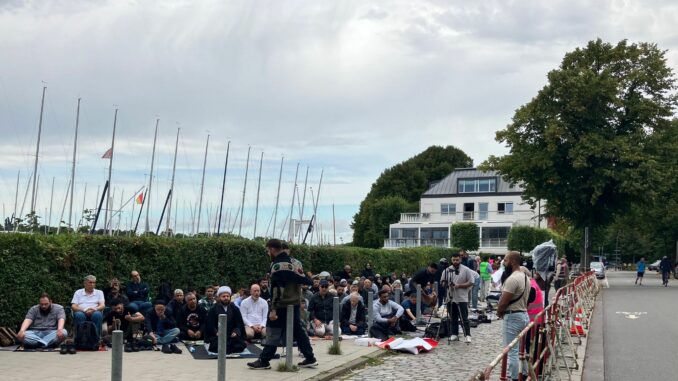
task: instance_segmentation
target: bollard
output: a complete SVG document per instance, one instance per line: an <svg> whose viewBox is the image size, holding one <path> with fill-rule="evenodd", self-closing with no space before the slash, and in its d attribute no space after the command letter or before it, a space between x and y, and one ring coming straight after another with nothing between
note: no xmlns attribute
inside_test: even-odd
<svg viewBox="0 0 678 381"><path fill-rule="evenodd" d="M431 313L437 313L437 306L441 304L440 303L439 301L441 296L439 294L439 283L437 280L435 283L434 281L434 286L432 290L436 295L436 299L434 302L434 304Z"/></svg>
<svg viewBox="0 0 678 381"><path fill-rule="evenodd" d="M373 302L373 292L369 291L367 295L368 295L367 300L368 319L367 326L368 337L371 337L371 328L373 324L374 319Z"/></svg>
<svg viewBox="0 0 678 381"><path fill-rule="evenodd" d="M396 289L394 293L395 302L400 305L401 303L401 294L402 290L398 289Z"/></svg>
<svg viewBox="0 0 678 381"><path fill-rule="evenodd" d="M422 300L422 294L421 285L417 284L416 287L416 324L421 324L422 322L421 312Z"/></svg>
<svg viewBox="0 0 678 381"><path fill-rule="evenodd" d="M286 336L286 366L288 370L293 369L293 333L294 311L294 305L287 305Z"/></svg>
<svg viewBox="0 0 678 381"><path fill-rule="evenodd" d="M339 309L339 298L334 296L333 301L333 345L338 348L339 340L339 333L340 321L339 314L340 316Z"/></svg>
<svg viewBox="0 0 678 381"><path fill-rule="evenodd" d="M227 341L228 332L227 331L227 315L221 313L218 318L218 381L226 381L226 363Z"/></svg>
<svg viewBox="0 0 678 381"><path fill-rule="evenodd" d="M122 372L123 350L123 332L120 330L114 330L112 336L112 360L111 381L122 381Z"/></svg>

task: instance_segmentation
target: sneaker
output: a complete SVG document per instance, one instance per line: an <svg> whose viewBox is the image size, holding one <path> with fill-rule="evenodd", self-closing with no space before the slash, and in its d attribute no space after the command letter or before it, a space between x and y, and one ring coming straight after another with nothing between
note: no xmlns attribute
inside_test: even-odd
<svg viewBox="0 0 678 381"><path fill-rule="evenodd" d="M128 342L124 346L124 352L128 352L128 353L133 351L132 348L132 344Z"/></svg>
<svg viewBox="0 0 678 381"><path fill-rule="evenodd" d="M449 337L449 341L458 341L459 339L460 338L456 335L452 335Z"/></svg>
<svg viewBox="0 0 678 381"><path fill-rule="evenodd" d="M73 354L73 355L77 353L77 351L75 345L71 343L72 344L67 344L67 350L68 354Z"/></svg>
<svg viewBox="0 0 678 381"><path fill-rule="evenodd" d="M161 351L164 353L169 354L173 353L172 352L172 351L169 344L164 344L163 343Z"/></svg>
<svg viewBox="0 0 678 381"><path fill-rule="evenodd" d="M170 347L171 352L177 354L181 354L182 352L183 351L174 344L171 344Z"/></svg>
<svg viewBox="0 0 678 381"><path fill-rule="evenodd" d="M312 368L317 366L318 364L316 359L314 358L307 359L309 358L307 358L303 360L305 361L300 362L297 364L299 367Z"/></svg>
<svg viewBox="0 0 678 381"><path fill-rule="evenodd" d="M64 355L68 353L68 345L64 343L60 345L60 354Z"/></svg>
<svg viewBox="0 0 678 381"><path fill-rule="evenodd" d="M271 367L269 363L264 363L260 360L256 360L256 361L249 363L247 363L247 365L250 369L257 370L270 369Z"/></svg>
<svg viewBox="0 0 678 381"><path fill-rule="evenodd" d="M471 336L466 336L464 341L469 344L473 341L472 340Z"/></svg>

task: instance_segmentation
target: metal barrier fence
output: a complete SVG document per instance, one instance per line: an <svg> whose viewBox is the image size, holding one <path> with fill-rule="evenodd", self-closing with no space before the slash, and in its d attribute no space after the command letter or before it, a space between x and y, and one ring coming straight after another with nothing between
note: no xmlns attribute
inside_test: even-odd
<svg viewBox="0 0 678 381"><path fill-rule="evenodd" d="M477 371L469 381L487 381L492 380L499 366L499 380L504 381L508 380L508 355L510 350L518 345L519 351L519 373L518 380L523 381L530 381L552 379L561 379L560 370L566 370L569 380L572 374L572 369L578 369L577 352L576 346L581 345L581 339L586 336L588 331L595 298L599 291L599 287L594 272L587 272L557 291L552 303L537 315L517 337L503 349L502 353L497 356L485 369Z"/></svg>

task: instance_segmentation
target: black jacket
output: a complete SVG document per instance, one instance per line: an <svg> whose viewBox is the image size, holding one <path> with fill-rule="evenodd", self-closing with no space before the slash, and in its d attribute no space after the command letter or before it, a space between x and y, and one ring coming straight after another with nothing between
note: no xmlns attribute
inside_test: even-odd
<svg viewBox="0 0 678 381"><path fill-rule="evenodd" d="M220 303L216 303L207 315L207 320L205 330L205 339L208 340L211 338L217 337L218 327L218 319L220 314L225 314L227 317L227 328L229 333L228 337L230 338L230 333L235 332L240 338L244 338L244 325L241 313L234 303L230 303L226 308Z"/></svg>
<svg viewBox="0 0 678 381"><path fill-rule="evenodd" d="M432 285L435 281L435 275L428 272L427 268L423 268L413 275L410 284L410 290L415 292L417 284L421 285L422 289L424 289L429 281Z"/></svg>
<svg viewBox="0 0 678 381"><path fill-rule="evenodd" d="M129 300L129 302L133 302L137 301L146 302L148 298L149 292L149 286L144 282L137 283L133 282L128 282L125 291Z"/></svg>
<svg viewBox="0 0 678 381"><path fill-rule="evenodd" d="M342 325L348 325L351 313L352 307L350 301L343 304L341 308L340 321ZM362 326L366 324L366 308L361 301L359 302L357 307L356 318L356 326Z"/></svg>
<svg viewBox="0 0 678 381"><path fill-rule="evenodd" d="M207 320L207 312L201 306L197 305L195 310L190 310L187 305L184 305L178 315L177 323L179 328L182 333L186 334L189 329L195 331L199 331L204 333L205 328Z"/></svg>
<svg viewBox="0 0 678 381"><path fill-rule="evenodd" d="M317 319L324 323L330 322L333 318L333 297L328 291L323 298L319 293L314 295L311 299L308 306L309 316L311 320Z"/></svg>

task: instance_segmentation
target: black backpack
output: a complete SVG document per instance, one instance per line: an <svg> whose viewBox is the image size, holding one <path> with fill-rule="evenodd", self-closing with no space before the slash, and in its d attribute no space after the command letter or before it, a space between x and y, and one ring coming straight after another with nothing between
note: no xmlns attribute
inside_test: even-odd
<svg viewBox="0 0 678 381"><path fill-rule="evenodd" d="M99 336L98 338L96 327L94 323L90 321L85 321L80 323L76 328L74 344L77 349L97 351L99 347Z"/></svg>
<svg viewBox="0 0 678 381"><path fill-rule="evenodd" d="M439 323L433 323L429 324L425 331L424 336L426 338L431 338L436 340L450 336L449 329L449 318L445 318Z"/></svg>

